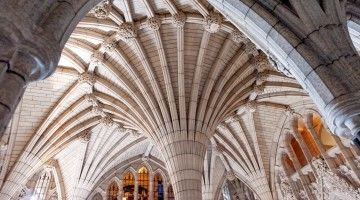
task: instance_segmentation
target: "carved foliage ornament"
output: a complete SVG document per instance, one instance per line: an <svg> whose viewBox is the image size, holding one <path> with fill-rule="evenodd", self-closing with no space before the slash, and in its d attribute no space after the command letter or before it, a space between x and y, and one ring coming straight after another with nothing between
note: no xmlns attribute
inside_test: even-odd
<svg viewBox="0 0 360 200"><path fill-rule="evenodd" d="M341 196L341 199L354 200L360 199L360 188L356 189L349 185L346 181L335 174L330 170L322 158L314 160L312 163L318 175L316 178L316 182L312 183L313 192L318 199L333 199Z"/></svg>
<svg viewBox="0 0 360 200"><path fill-rule="evenodd" d="M110 12L111 6L109 0L104 0L106 1L103 1L93 8L92 12L95 16L96 18L103 19L107 18Z"/></svg>
<svg viewBox="0 0 360 200"><path fill-rule="evenodd" d="M172 22L176 27L180 28L184 26L186 21L186 17L184 13L180 12L177 13L172 16Z"/></svg>
<svg viewBox="0 0 360 200"><path fill-rule="evenodd" d="M155 17L148 18L146 22L146 24L147 28L152 29L150 30L156 31L160 29L161 23L160 19L159 18L155 16Z"/></svg>
<svg viewBox="0 0 360 200"><path fill-rule="evenodd" d="M210 33L215 33L219 31L222 23L222 19L221 15L217 13L212 12L207 16L205 17L204 22L204 29Z"/></svg>
<svg viewBox="0 0 360 200"><path fill-rule="evenodd" d="M296 200L296 198L294 194L291 186L288 180L288 179L285 174L283 170L279 171L280 187L281 193L282 191L283 199L286 200Z"/></svg>
<svg viewBox="0 0 360 200"><path fill-rule="evenodd" d="M83 72L85 73L80 74L78 78L78 81L81 83L86 83L90 85L91 86L93 86L96 81L96 79L93 74L88 72Z"/></svg>
<svg viewBox="0 0 360 200"><path fill-rule="evenodd" d="M127 40L129 39L136 38L137 36L137 31L135 26L131 23L123 23L119 26L118 31L119 36Z"/></svg>

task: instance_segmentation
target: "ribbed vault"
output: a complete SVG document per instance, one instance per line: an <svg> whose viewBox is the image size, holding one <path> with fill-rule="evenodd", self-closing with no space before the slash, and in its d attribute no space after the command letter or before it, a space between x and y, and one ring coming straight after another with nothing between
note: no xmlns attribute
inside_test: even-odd
<svg viewBox="0 0 360 200"><path fill-rule="evenodd" d="M253 112L256 106L261 106L279 109L281 113L294 103L308 99L307 94L291 76L288 72L276 64L275 59L270 63L264 53L258 50L254 44L207 4L199 1L179 1L115 0L111 2L105 1L95 7L77 26L65 46L55 76L68 77L68 86L61 89L61 95L43 117L25 150L17 159L21 161L14 164L8 177L9 180L21 178L23 182L7 182L2 188L2 195L6 197L13 196L35 170L50 158L64 159L60 155L78 139L89 140L78 152L82 152L81 163L76 181L70 181L75 190L67 196L78 199L86 199L90 191L113 166L140 154L131 152L131 147L144 148L154 144L161 154L157 159L165 164L177 199L201 199L201 193L204 165L204 160L208 145L218 146L222 153L224 163L231 162L227 169L236 171L245 183L253 182L252 189L265 186L260 195L262 199L271 199L271 194L268 185L269 169L268 146L260 147L257 137L263 138L262 133L258 133L254 123L257 117L265 120L272 117L260 112L254 117ZM278 68L282 73L272 68L271 64Z"/></svg>

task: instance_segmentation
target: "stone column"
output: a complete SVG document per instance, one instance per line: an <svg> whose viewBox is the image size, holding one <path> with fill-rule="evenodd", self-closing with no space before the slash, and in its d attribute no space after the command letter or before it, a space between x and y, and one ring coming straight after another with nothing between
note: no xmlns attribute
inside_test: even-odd
<svg viewBox="0 0 360 200"><path fill-rule="evenodd" d="M163 185L164 183L164 195L163 193L164 197L164 200L168 200L168 189L170 185L170 183L169 185L166 181L166 184L164 181Z"/></svg>
<svg viewBox="0 0 360 200"><path fill-rule="evenodd" d="M154 200L154 174L152 171L149 175L149 198L147 199L151 200ZM155 191L156 193L156 190Z"/></svg>
<svg viewBox="0 0 360 200"><path fill-rule="evenodd" d="M175 199L180 200L197 200L202 199L202 177L207 138L205 134L201 133L193 134L189 134L189 139L186 133L173 134L177 137L167 138L163 138L162 143L161 151L163 152L164 159L167 167L171 183L174 191ZM196 136L193 141L190 138L193 138L196 134Z"/></svg>
<svg viewBox="0 0 360 200"><path fill-rule="evenodd" d="M138 194L139 188L138 174L136 172L135 178L134 193L134 200L138 200L139 196Z"/></svg>
<svg viewBox="0 0 360 200"><path fill-rule="evenodd" d="M118 200L122 200L123 198L124 193L123 188L123 181L124 180L120 179L119 187Z"/></svg>
<svg viewBox="0 0 360 200"><path fill-rule="evenodd" d="M55 70L61 51L58 44L57 46L53 41L49 41L45 38L41 37L41 34L36 35L32 35L32 32L23 27L19 30L20 27L16 25L18 19L16 17L2 16L11 13L11 11L2 11L3 7L0 3L0 56L0 137L2 136L23 94L28 83L34 81L43 79L50 75Z"/></svg>

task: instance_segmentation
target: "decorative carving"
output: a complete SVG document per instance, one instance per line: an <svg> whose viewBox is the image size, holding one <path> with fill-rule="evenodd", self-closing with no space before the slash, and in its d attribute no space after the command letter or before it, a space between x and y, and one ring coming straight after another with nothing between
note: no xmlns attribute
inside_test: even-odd
<svg viewBox="0 0 360 200"><path fill-rule="evenodd" d="M313 165L318 175L316 178L316 182L312 183L313 192L318 199L336 199L339 195L343 199L353 200L360 199L360 188L356 189L349 185L346 181L335 174L329 169L322 158L318 159L312 161Z"/></svg>
<svg viewBox="0 0 360 200"><path fill-rule="evenodd" d="M113 125L114 123L113 119L109 116L103 116L100 121L100 123L104 125L105 126L109 127Z"/></svg>
<svg viewBox="0 0 360 200"><path fill-rule="evenodd" d="M103 108L99 105L95 106L93 106L91 112L92 112L97 115L104 116L106 115L104 111L103 112Z"/></svg>
<svg viewBox="0 0 360 200"><path fill-rule="evenodd" d="M255 95L259 95L263 93L265 88L265 86L263 85L254 85L253 90L253 92Z"/></svg>
<svg viewBox="0 0 360 200"><path fill-rule="evenodd" d="M96 97L93 93L88 93L90 94L86 94L84 97L87 102L92 106L98 106L99 104L99 103Z"/></svg>
<svg viewBox="0 0 360 200"><path fill-rule="evenodd" d="M97 67L103 66L102 65L103 62L104 56L101 52L97 51L96 51L91 55L90 62L90 68L95 69Z"/></svg>
<svg viewBox="0 0 360 200"><path fill-rule="evenodd" d="M117 41L115 37L110 37L108 38L104 41L102 45L104 49L105 52L112 52L115 48L117 44Z"/></svg>
<svg viewBox="0 0 360 200"><path fill-rule="evenodd" d="M93 14L94 12L95 17L100 19L104 19L107 18L110 12L110 7L111 9L110 1L108 0L104 0L106 1L103 1L97 5L96 5L92 11Z"/></svg>
<svg viewBox="0 0 360 200"><path fill-rule="evenodd" d="M142 134L138 131L134 130L130 130L130 132L133 136L138 137Z"/></svg>
<svg viewBox="0 0 360 200"><path fill-rule="evenodd" d="M123 133L127 131L127 129L125 129L123 124L119 123L117 125L117 130L121 133Z"/></svg>
<svg viewBox="0 0 360 200"><path fill-rule="evenodd" d="M78 81L81 83L85 83L89 85L89 86L93 86L96 81L96 80L95 76L91 73L87 72L83 72L85 73L80 74L78 78Z"/></svg>
<svg viewBox="0 0 360 200"><path fill-rule="evenodd" d="M264 72L259 72L259 70L256 76L256 84L259 85L260 85L266 81L269 76L270 75Z"/></svg>
<svg viewBox="0 0 360 200"><path fill-rule="evenodd" d="M212 12L207 16L205 17L204 22L204 29L210 33L215 33L219 31L222 23L222 19L221 15L217 13Z"/></svg>
<svg viewBox="0 0 360 200"><path fill-rule="evenodd" d="M176 27L180 28L184 26L186 21L186 15L184 13L180 12L176 13L176 14L172 16L172 22Z"/></svg>
<svg viewBox="0 0 360 200"><path fill-rule="evenodd" d="M290 71L280 62L279 62L277 58L275 58L275 56L268 52L268 55L269 61L272 67L275 68L275 69L283 74L288 77L293 77Z"/></svg>
<svg viewBox="0 0 360 200"><path fill-rule="evenodd" d="M259 72L262 72L268 69L268 60L267 56L263 53L260 53L259 55L253 58L252 63L253 64L255 69Z"/></svg>
<svg viewBox="0 0 360 200"><path fill-rule="evenodd" d="M255 44L250 41L252 40L247 39L244 41L245 45L245 52L250 55L253 55L255 57L259 55L259 52Z"/></svg>
<svg viewBox="0 0 360 200"><path fill-rule="evenodd" d="M294 194L293 190L286 175L284 171L280 170L278 174L280 181L280 189L282 193L283 197L284 200L296 200L296 198Z"/></svg>
<svg viewBox="0 0 360 200"><path fill-rule="evenodd" d="M89 130L85 130L80 136L80 140L82 143L86 143L90 141L91 137L91 131Z"/></svg>
<svg viewBox="0 0 360 200"><path fill-rule="evenodd" d="M123 23L119 26L118 31L118 35L122 38L126 40L132 39L137 37L137 31L135 26L131 23Z"/></svg>
<svg viewBox="0 0 360 200"><path fill-rule="evenodd" d="M161 23L160 19L156 16L150 18L148 18L146 22L146 27L154 31L156 31L160 29Z"/></svg>
<svg viewBox="0 0 360 200"><path fill-rule="evenodd" d="M239 43L245 43L245 42L248 38L243 34L239 31L238 30L234 30L231 34L231 38L234 42Z"/></svg>
<svg viewBox="0 0 360 200"><path fill-rule="evenodd" d="M226 177L229 181L233 181L237 178L236 177L233 171L231 170L230 170L226 172Z"/></svg>
<svg viewBox="0 0 360 200"><path fill-rule="evenodd" d="M245 106L246 110L251 113L255 112L257 107L257 105L256 101L248 101Z"/></svg>

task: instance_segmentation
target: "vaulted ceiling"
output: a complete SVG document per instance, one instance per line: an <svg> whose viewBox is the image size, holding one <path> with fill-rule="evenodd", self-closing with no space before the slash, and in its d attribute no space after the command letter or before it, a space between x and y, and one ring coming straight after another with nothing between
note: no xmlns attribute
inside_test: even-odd
<svg viewBox="0 0 360 200"><path fill-rule="evenodd" d="M93 9L77 26L65 46L57 70L53 76L43 81L31 84L28 88L7 133L16 132L11 148L17 150L7 159L10 164L6 171L8 179L19 179L16 173L22 174L20 183L25 184L27 179L39 169L43 163L50 159L59 160L65 182L67 195L72 195L70 189L84 181L90 182L94 185L117 165L132 158L150 157L164 167L163 154L157 149L157 145L176 136L166 136L170 133L180 132L185 129L199 130L211 138L212 144L221 152L223 165L232 169L248 183L259 180L258 186L270 181L270 153L272 148L274 135L284 114L305 106L314 107L307 94L293 78L285 75L272 67L264 53L256 49L256 46L205 1L181 0L177 1L161 0L152 1L142 0L115 0L103 3Z"/></svg>

